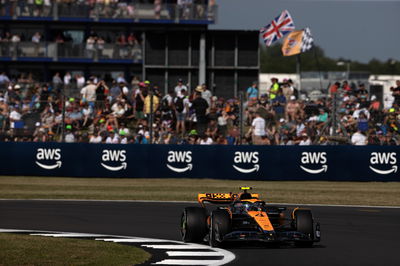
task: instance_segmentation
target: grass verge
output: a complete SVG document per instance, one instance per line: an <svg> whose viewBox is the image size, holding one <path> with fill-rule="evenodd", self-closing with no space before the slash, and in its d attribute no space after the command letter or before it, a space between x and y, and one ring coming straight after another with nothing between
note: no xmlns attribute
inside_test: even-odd
<svg viewBox="0 0 400 266"><path fill-rule="evenodd" d="M135 247L117 244L91 240L43 237L15 234L0 234L0 265L50 265L54 266L61 265L134 265L142 263L150 258L150 254L141 249Z"/></svg>
<svg viewBox="0 0 400 266"><path fill-rule="evenodd" d="M261 197L269 202L294 203L343 204L400 206L400 197L398 197L400 189L400 182L339 182L317 181L245 181L198 179L134 179L102 178L61 178L39 177L8 177L2 176L0 180L0 198L5 199L80 199L113 200L171 200L196 201L197 193L204 192L238 192L238 187L244 185L254 187L254 192L260 193Z"/></svg>

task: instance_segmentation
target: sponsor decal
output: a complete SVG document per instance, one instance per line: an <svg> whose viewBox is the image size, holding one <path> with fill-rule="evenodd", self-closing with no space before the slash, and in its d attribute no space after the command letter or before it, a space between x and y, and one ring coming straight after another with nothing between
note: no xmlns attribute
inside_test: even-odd
<svg viewBox="0 0 400 266"><path fill-rule="evenodd" d="M368 167L373 171L378 174L385 175L393 173L396 173L398 169L397 162L397 156L396 152L372 152L370 158L370 164L372 164ZM382 164L386 169L382 170L381 168ZM387 169L389 165L390 169Z"/></svg>
<svg viewBox="0 0 400 266"><path fill-rule="evenodd" d="M236 151L238 152L235 152L233 168L238 171L245 174L259 171L260 167L258 163L259 163L259 152L242 152ZM240 167L234 164L249 164L253 165L249 168L248 167L244 168Z"/></svg>
<svg viewBox="0 0 400 266"><path fill-rule="evenodd" d="M178 173L182 173L187 171L191 171L193 169L192 158L192 152L190 151L170 151L169 150L167 159L168 163L166 165L169 169L173 171ZM171 166L174 163L186 164L186 166L182 167Z"/></svg>
<svg viewBox="0 0 400 266"><path fill-rule="evenodd" d="M52 170L57 168L61 168L62 164L61 157L61 149L57 148L58 149L51 149L39 148L38 150L37 148L36 159L37 159L35 162L38 166L44 169L48 170ZM47 163L42 162L38 162L43 160L47 161ZM48 161L53 161L50 165Z"/></svg>
<svg viewBox="0 0 400 266"><path fill-rule="evenodd" d="M107 149L102 151L102 160L101 165L106 169L110 171L119 171L127 168L126 155L126 150L107 150ZM116 162L121 164L116 166L114 165L110 166L108 163L111 162L115 163Z"/></svg>
<svg viewBox="0 0 400 266"><path fill-rule="evenodd" d="M327 161L327 153L325 152L302 152L301 157L301 163L300 168L306 172L312 174L318 174L323 172L327 172L328 168ZM321 165L320 168L315 169L311 169L305 166L311 165L310 164L314 165L316 164Z"/></svg>

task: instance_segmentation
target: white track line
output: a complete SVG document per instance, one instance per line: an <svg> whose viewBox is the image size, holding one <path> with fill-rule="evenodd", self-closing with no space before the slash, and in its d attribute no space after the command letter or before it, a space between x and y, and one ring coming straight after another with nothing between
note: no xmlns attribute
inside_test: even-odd
<svg viewBox="0 0 400 266"><path fill-rule="evenodd" d="M216 260L184 260L170 259L166 259L159 262L153 263L155 265L214 265L220 261Z"/></svg>
<svg viewBox="0 0 400 266"><path fill-rule="evenodd" d="M99 235L94 234L76 233L58 234L50 234L46 233L44 234L38 233L34 233L29 235L36 236L54 237L60 237L67 238L71 237L72 238L76 238L83 237L81 238L88 237L92 238L94 237L98 237Z"/></svg>
<svg viewBox="0 0 400 266"><path fill-rule="evenodd" d="M160 243L171 242L170 240L154 239L150 239L142 238L144 239L138 238L121 239L113 238L106 239L102 238L97 238L94 240L101 241L109 242L122 243Z"/></svg>
<svg viewBox="0 0 400 266"><path fill-rule="evenodd" d="M188 250L207 249L211 249L209 246L193 244L189 244L173 245L150 245L144 244L146 245L141 245L141 246L149 248L157 249L176 250Z"/></svg>
<svg viewBox="0 0 400 266"><path fill-rule="evenodd" d="M226 264L234 260L235 256L232 252L222 249L209 247L209 246L197 244L188 244L183 242L172 240L159 239L143 238L138 238L130 236L111 235L95 234L80 233L66 232L62 232L39 230L4 229L0 228L0 233L24 233L22 232L30 233L30 235L41 235L54 237L58 237L61 235L65 235L62 237L91 237L96 238L99 240L105 241L109 239L114 240L118 238L123 238L118 240L129 241L137 241L148 240L148 243L165 242L174 243L177 245L140 245L144 247L146 246L157 249L160 248L175 249L172 247L176 247L176 250L188 249L201 250L206 250L206 249L214 251L209 254L219 254L213 256L223 256L222 260L179 260L167 259L160 262L153 264L166 265L203 265L218 266ZM201 258L202 254L197 256ZM194 250L192 254L196 253ZM170 252L175 252L173 251L167 251Z"/></svg>
<svg viewBox="0 0 400 266"><path fill-rule="evenodd" d="M218 256L222 256L224 255L217 252L201 251L167 251L168 256L172 256L170 257L177 256L191 256L189 257L196 256L204 256L211 257Z"/></svg>

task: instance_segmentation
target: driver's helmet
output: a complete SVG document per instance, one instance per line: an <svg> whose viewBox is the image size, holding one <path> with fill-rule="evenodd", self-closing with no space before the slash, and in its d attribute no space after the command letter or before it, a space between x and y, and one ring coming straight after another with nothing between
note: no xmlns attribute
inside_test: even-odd
<svg viewBox="0 0 400 266"><path fill-rule="evenodd" d="M244 208L248 211L251 210L253 204L249 202L244 202L246 203L243 203Z"/></svg>

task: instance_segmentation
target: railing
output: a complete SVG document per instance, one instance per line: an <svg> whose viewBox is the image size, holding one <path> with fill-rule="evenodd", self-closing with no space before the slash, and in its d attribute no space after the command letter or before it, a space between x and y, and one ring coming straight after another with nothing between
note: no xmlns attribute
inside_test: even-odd
<svg viewBox="0 0 400 266"><path fill-rule="evenodd" d="M139 43L133 44L84 44L44 42L40 43L26 42L0 42L0 57L10 57L14 59L27 57L42 58L52 58L53 60L57 60L61 58L81 58L92 59L95 61L106 59L122 59L131 60L134 62L140 62L142 59L142 48Z"/></svg>
<svg viewBox="0 0 400 266"><path fill-rule="evenodd" d="M217 14L217 5L209 4L156 4L142 4L140 3L130 4L122 2L118 3L102 4L97 3L93 4L81 3L60 3L53 1L48 5L44 4L40 5L29 3L27 1L5 0L0 2L0 17L10 17L13 19L24 18L39 19L47 18L51 20L59 20L71 18L90 19L96 21L107 19L108 20L129 19L138 21L143 20L170 20L175 22L186 21L196 21L215 22Z"/></svg>

